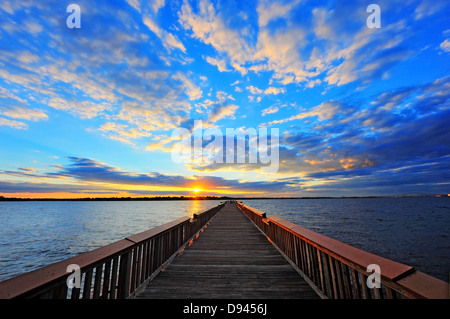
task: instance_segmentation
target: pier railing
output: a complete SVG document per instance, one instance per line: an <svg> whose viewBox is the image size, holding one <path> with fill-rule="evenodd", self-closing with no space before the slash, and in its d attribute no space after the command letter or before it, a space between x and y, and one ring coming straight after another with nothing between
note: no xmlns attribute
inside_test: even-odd
<svg viewBox="0 0 450 319"><path fill-rule="evenodd" d="M160 271L208 222L225 204L222 204L199 214L194 214L193 218L183 217L171 222L126 238L97 249L30 272L8 280L0 282L0 299L19 298L81 299L117 299L126 298L147 281L157 275ZM79 274L79 283L77 288L76 280L68 285L66 280L70 277L74 279Z"/></svg>
<svg viewBox="0 0 450 319"><path fill-rule="evenodd" d="M277 247L288 259L301 275L312 284L322 297L333 299L385 299L410 298L449 299L449 285L445 282L418 271L412 267L367 252L322 235L277 217L267 217L266 214L239 202L238 206L254 223ZM377 275L380 280L378 283L372 281ZM370 285L367 284L369 278Z"/></svg>

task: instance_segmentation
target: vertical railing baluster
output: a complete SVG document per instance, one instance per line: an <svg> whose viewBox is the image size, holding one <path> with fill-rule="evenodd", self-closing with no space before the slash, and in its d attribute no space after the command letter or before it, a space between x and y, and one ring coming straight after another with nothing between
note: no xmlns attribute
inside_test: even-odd
<svg viewBox="0 0 450 319"><path fill-rule="evenodd" d="M345 299L344 288L343 273L342 275L341 262L338 260L336 260L335 263L335 272L337 280L337 283L339 295L339 299Z"/></svg>
<svg viewBox="0 0 450 319"><path fill-rule="evenodd" d="M103 264L98 266L95 269L94 289L93 292L93 299L98 299L100 295L100 291L102 282L103 272Z"/></svg>
<svg viewBox="0 0 450 319"><path fill-rule="evenodd" d="M333 293L333 297L334 299L338 299L338 290L337 277L335 265L335 259L330 255L326 255L328 256L329 264L331 279L332 289Z"/></svg>
<svg viewBox="0 0 450 319"><path fill-rule="evenodd" d="M375 287L373 288L372 289L374 293L375 299L383 299L383 295L382 290L383 289Z"/></svg>
<svg viewBox="0 0 450 319"><path fill-rule="evenodd" d="M112 260L109 260L109 261L105 263L104 275L103 279L102 292L101 298L104 299L108 299L108 295L110 290L110 284L111 270L111 266Z"/></svg>
<svg viewBox="0 0 450 319"><path fill-rule="evenodd" d="M360 291L358 282L358 278L356 274L356 270L354 268L350 268L351 276L353 291L353 298L356 299L360 299Z"/></svg>
<svg viewBox="0 0 450 319"><path fill-rule="evenodd" d="M321 255L322 262L323 274L324 285L325 287L324 291L328 297L329 299L333 298L332 289L332 285L330 275L330 268L328 263L327 254L319 250Z"/></svg>
<svg viewBox="0 0 450 319"><path fill-rule="evenodd" d="M89 269L91 270L86 271L84 280L83 293L83 299L90 299L91 287L92 281L93 269Z"/></svg>
<svg viewBox="0 0 450 319"><path fill-rule="evenodd" d="M117 298L118 282L118 277L117 279L119 268L119 261L120 257L115 257L113 260L112 274L111 279L111 283L110 294L109 298L111 299L115 299Z"/></svg>
<svg viewBox="0 0 450 319"><path fill-rule="evenodd" d="M130 290L130 282L131 262L133 255L132 251L128 251L121 255L121 256L119 272L118 285L118 298L121 299L128 297Z"/></svg>
<svg viewBox="0 0 450 319"><path fill-rule="evenodd" d="M317 249L316 251L318 270L318 281L319 285L317 285L321 288L322 292L324 292L326 291L325 286L323 263L321 253L321 251Z"/></svg>
<svg viewBox="0 0 450 319"><path fill-rule="evenodd" d="M367 276L361 272L359 272L360 282L361 282L362 294L362 298L365 299L371 299L371 296L369 288L367 286L367 280L368 276Z"/></svg>
<svg viewBox="0 0 450 319"><path fill-rule="evenodd" d="M342 265L344 284L345 295L346 299L352 299L350 278L348 270L347 265L343 264Z"/></svg>

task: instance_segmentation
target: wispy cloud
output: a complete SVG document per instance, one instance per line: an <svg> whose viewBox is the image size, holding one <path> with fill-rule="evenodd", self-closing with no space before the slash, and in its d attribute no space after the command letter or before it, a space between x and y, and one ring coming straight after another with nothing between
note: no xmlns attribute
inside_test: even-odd
<svg viewBox="0 0 450 319"><path fill-rule="evenodd" d="M17 129L25 129L29 126L28 125L22 122L11 120L4 118L0 117L0 126L6 126Z"/></svg>
<svg viewBox="0 0 450 319"><path fill-rule="evenodd" d="M33 109L22 107L15 106L11 107L0 107L0 114L7 117L15 119L19 119L35 121L44 120L48 119L48 116L42 111L38 109Z"/></svg>
<svg viewBox="0 0 450 319"><path fill-rule="evenodd" d="M184 74L180 72L173 76L173 79L177 80L181 82L184 88L184 90L186 94L189 98L191 100L197 100L201 98L203 93L201 89L196 85Z"/></svg>
<svg viewBox="0 0 450 319"><path fill-rule="evenodd" d="M444 40L440 45L440 48L446 52L450 52L450 40L448 39Z"/></svg>
<svg viewBox="0 0 450 319"><path fill-rule="evenodd" d="M278 112L279 108L274 106L272 106L268 108L263 110L262 112L262 116L268 115L269 114L273 114Z"/></svg>
<svg viewBox="0 0 450 319"><path fill-rule="evenodd" d="M259 1L257 9L258 15L258 24L260 28L266 27L269 22L276 19L281 18L285 18L292 9L294 7L299 4L302 0L296 0L289 3L282 4L282 3L273 2L265 0L261 0L263 1Z"/></svg>
<svg viewBox="0 0 450 319"><path fill-rule="evenodd" d="M206 57L206 61L210 64L216 66L220 72L230 72L230 71L227 67L226 61L211 57L207 56L209 57Z"/></svg>
<svg viewBox="0 0 450 319"><path fill-rule="evenodd" d="M422 0L420 4L416 7L415 12L415 20L419 20L424 18L435 14L439 11L444 9L448 3L446 3L446 1L439 0L433 1Z"/></svg>

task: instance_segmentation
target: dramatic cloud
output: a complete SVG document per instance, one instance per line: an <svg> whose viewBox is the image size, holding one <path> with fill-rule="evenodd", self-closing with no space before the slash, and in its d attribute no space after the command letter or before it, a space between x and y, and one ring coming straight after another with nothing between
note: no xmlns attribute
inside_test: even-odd
<svg viewBox="0 0 450 319"><path fill-rule="evenodd" d="M2 190L21 191L99 192L153 194L177 192L187 194L192 182L201 182L217 193L237 192L273 195L334 194L340 191L373 193L420 192L420 184L427 190L448 193L448 132L450 79L446 74L449 57L448 1L414 0L380 0L382 28L368 28L367 2L359 1L318 2L295 0L271 1L200 1L80 0L82 29L67 28L67 3L54 0L30 1L3 0L0 4L0 133L2 137L0 168ZM263 175L259 163L219 163L199 165L175 163L170 156L174 142L170 137L175 129L187 128L191 133L196 120L202 120L204 129L280 129L279 172Z"/></svg>
<svg viewBox="0 0 450 319"><path fill-rule="evenodd" d="M377 177L382 181L399 173L401 177L395 181L396 187L406 192L409 185L416 190L420 188L420 184L426 179L429 184L433 181L447 186L450 171L446 164L450 151L450 147L447 141L450 137L446 122L450 116L450 95L447 89L450 78L446 77L421 86L404 88L382 94L369 106L362 106L360 110L345 113L345 117L341 116L344 109L351 109L342 100L339 107L327 113L326 119L333 119L333 121L318 126L316 133L295 133L284 136L283 144L298 151L294 154L281 152L281 161L288 161L289 165L282 165L280 169L292 173L296 171L310 172L303 176L307 179L332 179L345 178L350 185L350 179L371 176L366 182L374 187L378 184ZM305 117L297 116L295 120ZM433 170L440 171L434 175ZM396 113L389 113L393 109ZM312 108L316 111L321 108Z"/></svg>
<svg viewBox="0 0 450 319"><path fill-rule="evenodd" d="M235 180L212 176L194 175L188 178L183 176L162 174L157 172L143 173L128 172L91 159L68 157L70 164L57 167L57 171L43 174L36 174L28 169L20 169L16 171L0 171L0 175L17 176L25 176L33 178L44 178L49 181L45 183L19 182L0 182L0 192L21 192L54 193L67 191L74 192L98 191L100 193L108 192L113 194L126 191L135 193L148 194L153 192L152 187L166 187L175 189L180 188L183 194L189 194L194 186L210 190L219 194L223 191L229 191L234 192L239 191L255 193L255 194L283 190L292 190L292 184L300 182L295 179L284 179L276 182ZM143 189L136 189L135 186L144 186ZM54 181L65 179L64 183ZM169 189L164 193L172 193Z"/></svg>

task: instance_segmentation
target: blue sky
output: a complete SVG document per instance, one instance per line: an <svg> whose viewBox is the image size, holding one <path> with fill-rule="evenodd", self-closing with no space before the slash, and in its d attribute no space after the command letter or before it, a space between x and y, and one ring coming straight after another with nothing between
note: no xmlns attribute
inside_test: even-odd
<svg viewBox="0 0 450 319"><path fill-rule="evenodd" d="M450 117L450 4L446 1L409 0L405 1L232 1L188 0L59 1L3 0L0 6L0 196L52 197L172 195L193 195L193 189L201 189L203 195L280 196L330 196L450 193L450 132L448 124ZM179 127L191 129L195 120L202 120L204 128L226 129L279 128L279 170L275 173L265 173L259 163L220 163L182 164L172 161L172 132ZM68 29L66 8L73 2L81 7L81 29ZM368 29L366 8L372 2L381 8L381 28Z"/></svg>

